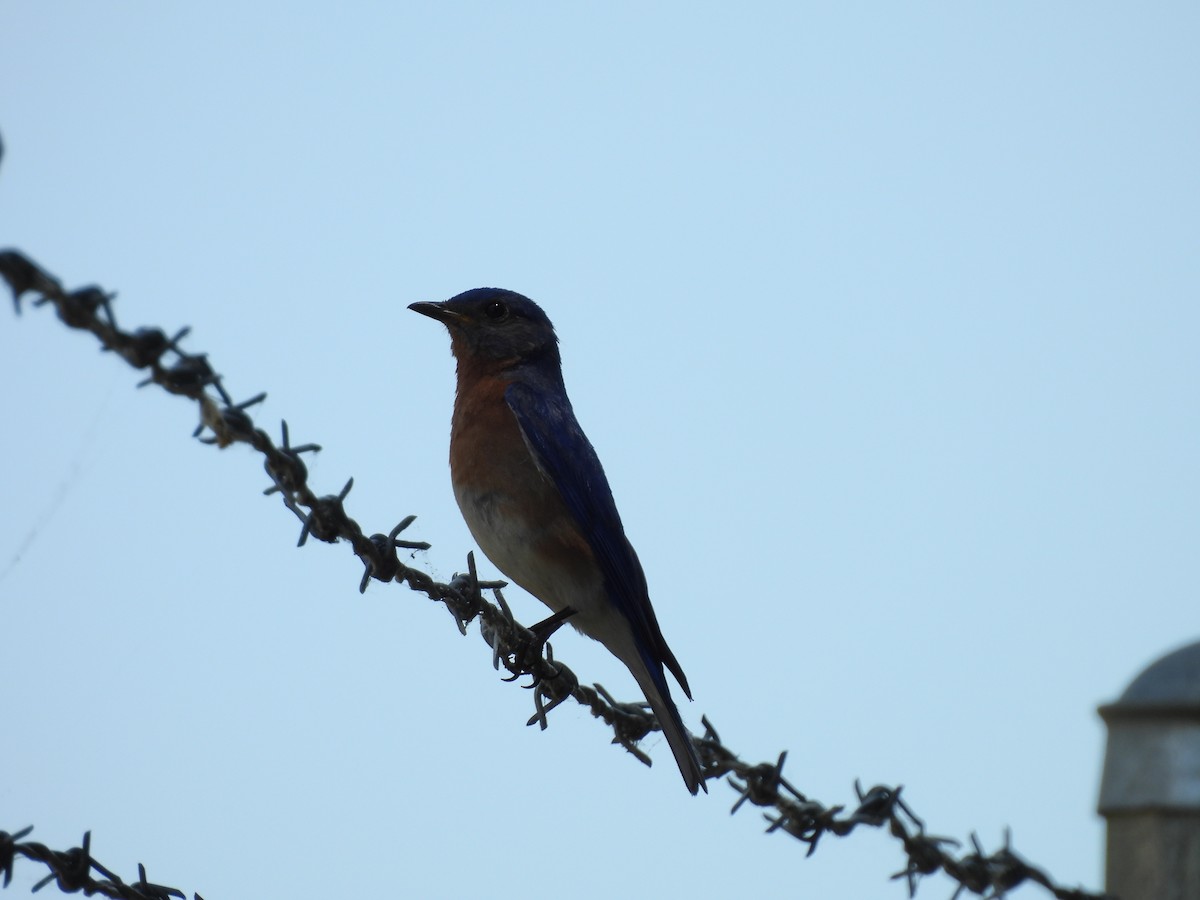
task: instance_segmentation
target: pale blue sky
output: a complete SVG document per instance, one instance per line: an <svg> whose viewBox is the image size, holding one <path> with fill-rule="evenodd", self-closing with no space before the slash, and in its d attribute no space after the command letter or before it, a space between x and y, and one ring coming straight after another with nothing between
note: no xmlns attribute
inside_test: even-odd
<svg viewBox="0 0 1200 900"><path fill-rule="evenodd" d="M7 3L2 6L0 244L18 246L73 286L96 281L115 291L123 325L194 326L187 347L207 352L238 400L267 389L260 422L326 448L309 466L320 493L356 478L348 509L370 532L417 513L412 535L434 543L419 564L448 580L473 546L452 499L445 456L454 373L444 332L404 307L485 284L517 289L540 301L559 328L569 391L607 470L665 630L695 689L685 720L709 714L728 743L753 760L790 750L790 781L828 804L851 802L853 781L898 783L934 833L996 845L1009 824L1019 851L1066 883L1101 887L1102 829L1094 813L1104 734L1095 712L1153 658L1200 635L1198 344L1200 340L1200 12L1195 4L1046 3L523 5ZM653 770L629 759L579 707L559 709L546 733L526 728L529 693L499 681L475 629L463 640L444 611L395 585L357 594L358 564L344 547L293 548L298 529L244 447L221 453L190 440L194 408L159 391L132 389L140 376L40 309L0 326L0 375L7 385L0 532L0 652L9 687L0 742L0 829L36 824L35 839L66 848L92 827L97 857L129 878L144 861L152 878L218 900L243 897L714 896L904 897L899 847L877 833L824 842L811 859L749 809L730 819L731 790L688 798L661 738L647 741ZM632 698L633 680L595 644L565 633L554 646L582 677ZM543 608L514 589L509 599L528 622ZM948 896L950 882L934 880L921 895ZM22 866L21 890L42 873Z"/></svg>

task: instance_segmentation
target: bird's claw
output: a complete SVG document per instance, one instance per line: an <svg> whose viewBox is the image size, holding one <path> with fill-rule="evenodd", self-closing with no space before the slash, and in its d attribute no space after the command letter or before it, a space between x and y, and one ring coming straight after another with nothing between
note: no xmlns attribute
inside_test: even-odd
<svg viewBox="0 0 1200 900"><path fill-rule="evenodd" d="M553 656L548 644L549 638L577 611L570 607L565 607L545 619L525 629L526 633L517 638L518 649L513 652L511 664L506 665L513 674L504 681L513 681L524 674L528 674L533 678L529 688L536 688L541 684L543 679L539 672L544 662L553 666Z"/></svg>

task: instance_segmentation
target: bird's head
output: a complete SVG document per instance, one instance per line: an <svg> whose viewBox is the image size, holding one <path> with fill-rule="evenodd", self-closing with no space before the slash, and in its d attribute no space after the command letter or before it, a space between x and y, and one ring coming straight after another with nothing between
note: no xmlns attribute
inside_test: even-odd
<svg viewBox="0 0 1200 900"><path fill-rule="evenodd" d="M478 359L512 364L544 358L558 362L557 338L550 320L539 306L527 297L512 291L496 288L476 288L442 302L419 302L411 304L408 308L444 323L450 332L455 355L462 359L465 354Z"/></svg>

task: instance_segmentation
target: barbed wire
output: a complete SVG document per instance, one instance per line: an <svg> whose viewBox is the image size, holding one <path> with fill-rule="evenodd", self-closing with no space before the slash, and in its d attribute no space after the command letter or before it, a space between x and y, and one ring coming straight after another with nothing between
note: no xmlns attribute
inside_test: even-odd
<svg viewBox="0 0 1200 900"><path fill-rule="evenodd" d="M51 872L33 886L32 892L36 892L54 880L63 893L82 891L89 896L96 894L126 900L165 900L169 898L185 898L180 890L148 882L144 865L138 864L138 881L127 884L107 868L91 857L90 850L91 832L85 833L80 847L62 851L54 851L37 842L17 843L32 831L31 825L13 834L0 831L0 873L3 877L3 886L8 887L11 881L15 857L21 856L44 864ZM100 880L93 877L93 871L103 876ZM199 894L194 894L194 900L204 900Z"/></svg>
<svg viewBox="0 0 1200 900"><path fill-rule="evenodd" d="M204 353L190 353L179 346L191 329L183 326L172 335L156 327L121 330L112 311L114 295L94 285L71 290L18 250L0 250L0 273L11 287L16 314L21 315L24 295L33 294L33 307L52 306L65 325L93 333L104 348L149 374L137 386L153 384L198 403L200 421L192 436L221 448L244 442L262 454L271 485L263 493L277 494L302 524L298 545L311 538L328 543L346 540L364 567L358 590L363 593L371 581L398 582L446 606L461 634L478 618L480 634L491 648L493 668L507 670L509 682L528 676L535 711L526 724L547 728L550 711L572 698L611 728L614 742L648 766L652 762L637 744L659 725L644 703L617 702L600 684L584 685L567 665L555 659L552 648L514 618L502 594L505 582L479 581L473 554L467 555L467 571L443 583L401 561L398 550L428 550L429 543L400 538L416 517L405 517L387 533L367 534L344 510L353 478L337 493L318 496L309 486L302 454L319 451L317 443L292 445L287 421L282 421L280 445L255 424L247 410L267 397L263 392L235 404ZM1007 830L1002 847L988 854L973 833L970 850L960 852L960 841L928 834L925 824L901 796L903 788L878 785L866 791L855 781L856 804L850 813L843 804L830 807L801 793L783 775L786 751L774 762L747 763L725 745L708 717L704 717L704 734L693 738L706 781L724 779L738 795L730 814L748 805L763 807L768 833L783 832L806 844L810 856L825 835L846 836L860 826L885 827L902 845L907 861L891 878L905 880L911 898L922 879L940 871L957 883L952 900L967 892L994 900L1026 882L1040 885L1058 900L1114 900L1110 896L1062 886L1015 853ZM51 871L33 890L57 879L60 889L129 899L183 897L179 890L147 883L140 864L138 881L126 884L90 857L90 832L81 847L59 852L22 840L30 828L11 834L0 830L0 869L7 887L16 856L42 863Z"/></svg>

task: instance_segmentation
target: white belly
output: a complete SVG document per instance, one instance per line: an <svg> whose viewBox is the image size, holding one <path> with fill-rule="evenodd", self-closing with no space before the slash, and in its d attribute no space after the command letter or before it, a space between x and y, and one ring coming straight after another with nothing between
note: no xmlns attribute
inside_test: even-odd
<svg viewBox="0 0 1200 900"><path fill-rule="evenodd" d="M559 543L554 540L554 532L564 524L554 521L534 521L516 513L513 498L499 491L479 492L456 488L456 498L467 525L481 550L504 575L556 612L569 605L578 612L569 621L582 632L607 644L611 627L610 602L605 595L603 580L589 559L553 551Z"/></svg>

